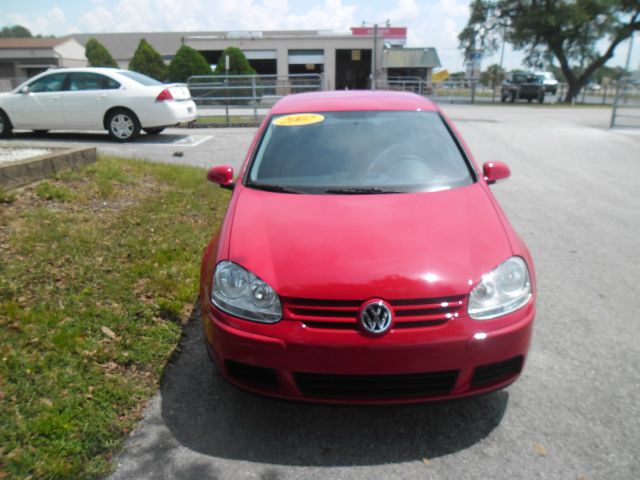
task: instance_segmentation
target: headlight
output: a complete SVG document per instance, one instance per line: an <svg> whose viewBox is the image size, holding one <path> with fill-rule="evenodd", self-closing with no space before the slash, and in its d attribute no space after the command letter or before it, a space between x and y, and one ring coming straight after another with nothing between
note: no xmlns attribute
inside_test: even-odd
<svg viewBox="0 0 640 480"><path fill-rule="evenodd" d="M511 257L488 274L483 275L481 282L473 288L470 294L468 306L468 313L471 318L477 320L484 320L501 316L514 311L525 305L532 296L530 279L527 267L523 259L519 257Z"/></svg>
<svg viewBox="0 0 640 480"><path fill-rule="evenodd" d="M271 287L252 273L234 263L227 261L222 261L216 267L213 279L213 285L211 293L211 302L221 310L231 315L245 319L265 323L276 323L282 318L282 311L279 297Z"/></svg>

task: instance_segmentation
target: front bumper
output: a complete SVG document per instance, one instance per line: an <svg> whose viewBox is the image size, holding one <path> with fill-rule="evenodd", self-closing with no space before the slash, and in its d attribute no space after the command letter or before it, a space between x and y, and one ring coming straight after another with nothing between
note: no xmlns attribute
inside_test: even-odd
<svg viewBox="0 0 640 480"><path fill-rule="evenodd" d="M267 325L241 320L225 314L206 301L203 312L204 331L210 356L224 376L233 384L256 393L290 399L329 403L407 403L453 399L485 393L505 387L519 376L530 345L535 308L533 301L521 309L498 319L487 321L475 321L465 316L453 319L442 325L411 329L392 329L382 337L373 338L360 333L309 328L302 322L285 318L277 324Z"/></svg>

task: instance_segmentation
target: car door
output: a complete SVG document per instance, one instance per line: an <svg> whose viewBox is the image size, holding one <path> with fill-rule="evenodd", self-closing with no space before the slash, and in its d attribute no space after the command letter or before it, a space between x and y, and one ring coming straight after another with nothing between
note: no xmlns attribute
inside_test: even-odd
<svg viewBox="0 0 640 480"><path fill-rule="evenodd" d="M62 111L61 95L65 87L67 73L57 72L37 78L20 90L13 93L5 105L14 128L39 129L53 129L65 127Z"/></svg>
<svg viewBox="0 0 640 480"><path fill-rule="evenodd" d="M103 120L104 114L110 104L110 98L115 90L120 89L120 84L108 76L90 72L70 72L69 77L69 88L62 94L62 108L66 127L74 129L104 129Z"/></svg>

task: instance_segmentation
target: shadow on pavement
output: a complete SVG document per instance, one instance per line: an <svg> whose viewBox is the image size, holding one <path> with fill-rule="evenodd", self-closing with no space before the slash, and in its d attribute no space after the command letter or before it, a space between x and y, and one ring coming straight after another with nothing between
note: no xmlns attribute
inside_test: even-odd
<svg viewBox="0 0 640 480"><path fill-rule="evenodd" d="M485 438L498 426L506 410L509 396L505 391L457 402L407 406L331 406L307 404L260 397L238 390L223 379L209 360L204 344L200 318L197 308L184 329L179 348L166 367L161 384L162 404L161 411L164 422L177 441L188 449L210 456L271 464L302 466L347 466L383 464L439 457L465 449Z"/></svg>
<svg viewBox="0 0 640 480"><path fill-rule="evenodd" d="M40 134L32 132L14 132L13 139L20 141L32 141L40 143L57 142L90 143L88 144L104 143L117 145L121 143L112 139L106 131L102 133L98 132L51 132L44 134ZM132 145L139 144L173 144L177 142L184 142L189 139L190 134L175 134L163 133L156 135L149 135L142 132L138 138L126 144Z"/></svg>

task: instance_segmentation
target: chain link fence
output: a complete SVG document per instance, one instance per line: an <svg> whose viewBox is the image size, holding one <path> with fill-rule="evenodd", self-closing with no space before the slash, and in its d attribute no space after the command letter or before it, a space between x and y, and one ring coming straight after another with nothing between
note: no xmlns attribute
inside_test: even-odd
<svg viewBox="0 0 640 480"><path fill-rule="evenodd" d="M187 85L198 108L199 124L219 124L242 123L253 124L258 123L267 112L279 99L288 94L319 91L325 89L324 75L320 74L293 74L289 75L205 75L192 76L188 78Z"/></svg>
<svg viewBox="0 0 640 480"><path fill-rule="evenodd" d="M618 83L614 98L612 109L610 128L625 127L640 128L640 79L624 78Z"/></svg>
<svg viewBox="0 0 640 480"><path fill-rule="evenodd" d="M495 86L465 80L459 81L448 80L440 82L431 82L415 77L392 77L385 80L376 81L376 89L406 91L426 96L439 103L497 103L501 101L501 84L497 82ZM616 88L616 84L603 86L593 85L584 87L574 100L573 104L596 105L613 105ZM568 84L559 82L554 92L546 91L544 102L549 103L562 103L568 90Z"/></svg>

